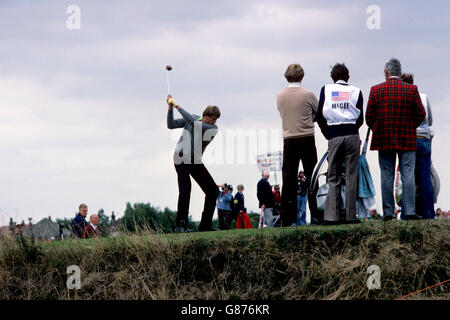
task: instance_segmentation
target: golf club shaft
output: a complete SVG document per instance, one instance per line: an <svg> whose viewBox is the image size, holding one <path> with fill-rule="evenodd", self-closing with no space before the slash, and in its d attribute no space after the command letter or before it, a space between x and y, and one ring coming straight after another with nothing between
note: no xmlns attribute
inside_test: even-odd
<svg viewBox="0 0 450 320"><path fill-rule="evenodd" d="M167 86L169 96L171 93L170 92L169 77L169 72L170 71L166 70L167 80Z"/></svg>

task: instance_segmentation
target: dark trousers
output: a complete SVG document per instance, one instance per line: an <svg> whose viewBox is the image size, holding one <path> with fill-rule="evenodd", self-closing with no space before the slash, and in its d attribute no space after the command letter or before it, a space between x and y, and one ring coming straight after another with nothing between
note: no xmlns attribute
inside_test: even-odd
<svg viewBox="0 0 450 320"><path fill-rule="evenodd" d="M289 226L297 222L297 197L298 175L299 163L301 159L305 175L306 181L309 186L314 168L317 162L317 153L314 136L310 136L306 137L303 137L284 139L283 154L283 162L282 173L283 181L281 207L281 221L283 226ZM316 211L315 206L316 202L313 196L308 191L308 202L311 214L313 219Z"/></svg>
<svg viewBox="0 0 450 320"><path fill-rule="evenodd" d="M431 143L430 139L422 138L417 138L416 164L415 166L416 198L416 214L420 215L425 219L434 219L435 215L434 206L434 190L431 181ZM401 219L405 219L405 210L403 210L403 200L402 202Z"/></svg>
<svg viewBox="0 0 450 320"><path fill-rule="evenodd" d="M218 209L218 213L219 227L221 230L226 230L230 229L230 227L232 219L232 211L228 210L226 210Z"/></svg>
<svg viewBox="0 0 450 320"><path fill-rule="evenodd" d="M178 184L179 192L177 212L177 222L176 220L177 227L181 227L186 228L188 223L189 206L190 202L191 186L191 181L190 176L193 177L205 194L205 200L201 220L199 227L199 231L212 230L212 221L215 209L218 192L219 190L215 182L204 165L202 164L186 164L182 163L175 166L178 177Z"/></svg>
<svg viewBox="0 0 450 320"><path fill-rule="evenodd" d="M431 181L431 143L430 139L422 138L418 138L417 142L416 161L415 174L417 190L416 203L416 213L423 216L424 219L435 219L434 202L434 190Z"/></svg>

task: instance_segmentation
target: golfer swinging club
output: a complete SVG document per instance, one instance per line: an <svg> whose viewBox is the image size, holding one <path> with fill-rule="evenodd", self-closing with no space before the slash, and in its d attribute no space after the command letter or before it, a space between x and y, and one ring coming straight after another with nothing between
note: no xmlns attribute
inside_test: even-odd
<svg viewBox="0 0 450 320"><path fill-rule="evenodd" d="M174 154L174 163L178 178L179 195L178 200L176 226L175 232L188 232L193 231L188 229L188 218L191 188L191 175L205 193L205 201L201 221L199 227L199 231L212 231L212 220L215 209L216 201L219 190L215 182L202 162L202 156L206 147L212 140L217 133L218 129L215 124L220 115L220 109L216 106L208 106L203 112L202 117L188 113L176 103L170 94L167 97L168 110L167 119L167 125L169 129L184 128L181 136L176 146ZM179 111L183 118L178 119L174 119L173 114L173 106Z"/></svg>

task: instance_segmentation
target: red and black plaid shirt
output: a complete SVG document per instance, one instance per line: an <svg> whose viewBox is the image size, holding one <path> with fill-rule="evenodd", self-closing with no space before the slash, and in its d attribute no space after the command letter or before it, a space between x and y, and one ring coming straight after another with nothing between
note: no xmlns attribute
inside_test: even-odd
<svg viewBox="0 0 450 320"><path fill-rule="evenodd" d="M397 78L390 78L389 80L380 84L373 86L371 89L366 112L366 124L373 130L373 135L370 149L385 151L391 150L400 151L416 151L416 128L421 124L425 117L426 113L424 108L416 85L407 84Z"/></svg>

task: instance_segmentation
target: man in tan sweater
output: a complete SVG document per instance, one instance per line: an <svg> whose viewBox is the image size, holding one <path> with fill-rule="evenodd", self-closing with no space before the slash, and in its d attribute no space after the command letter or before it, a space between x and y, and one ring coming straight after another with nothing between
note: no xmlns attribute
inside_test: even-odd
<svg viewBox="0 0 450 320"><path fill-rule="evenodd" d="M297 177L300 159L301 160L308 186L309 186L314 168L317 162L317 153L314 136L314 116L317 110L318 101L314 93L301 87L301 82L304 76L303 68L298 64L290 64L285 73L285 77L288 82L288 87L277 94L277 104L282 120L283 138L284 142L283 153L283 164L282 173L283 177L282 198L282 207L281 220L283 226L290 226L296 223L297 213ZM313 223L321 223L320 218L315 216L315 199L308 194L309 204Z"/></svg>

